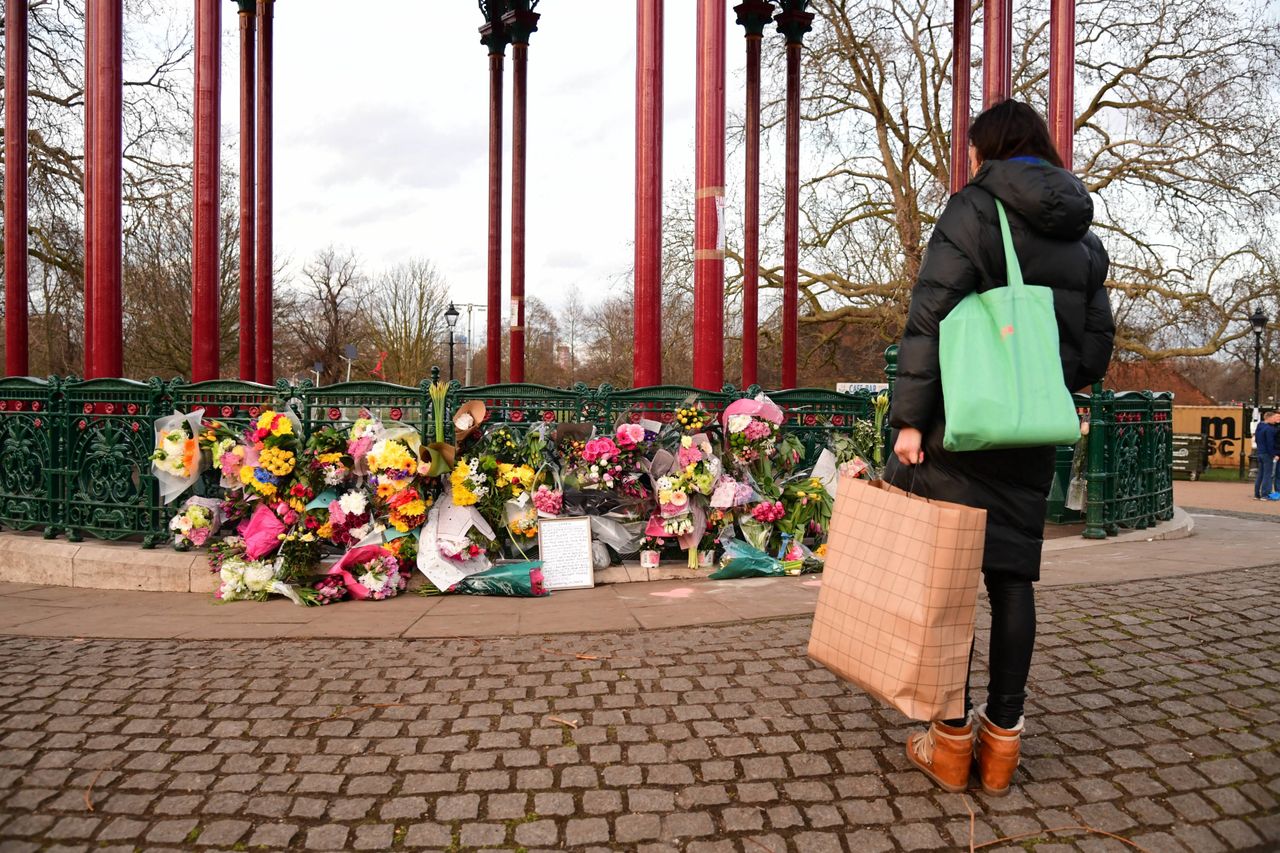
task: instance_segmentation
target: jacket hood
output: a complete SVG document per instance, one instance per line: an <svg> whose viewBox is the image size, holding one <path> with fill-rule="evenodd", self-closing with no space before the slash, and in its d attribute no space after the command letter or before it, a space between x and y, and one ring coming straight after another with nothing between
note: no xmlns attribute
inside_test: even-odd
<svg viewBox="0 0 1280 853"><path fill-rule="evenodd" d="M1083 183L1070 171L1042 162L1031 162L1020 160L992 160L983 164L970 183L985 190L1016 212L1037 231L1052 238L1063 240L1079 240L1086 234L1093 220L1093 203Z"/></svg>

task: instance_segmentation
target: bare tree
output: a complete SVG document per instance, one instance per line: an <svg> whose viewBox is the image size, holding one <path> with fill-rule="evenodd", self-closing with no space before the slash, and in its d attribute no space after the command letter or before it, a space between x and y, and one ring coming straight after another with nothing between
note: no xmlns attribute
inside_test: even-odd
<svg viewBox="0 0 1280 853"><path fill-rule="evenodd" d="M1097 225L1113 257L1113 297L1120 323L1119 348L1147 357L1212 354L1247 333L1243 318L1253 300L1276 300L1275 260L1268 254L1280 186L1280 163L1274 155L1280 136L1280 33L1264 0L1222 5L1203 0L1164 0L1148 5L1115 0L1083 0L1078 5L1076 169L1098 201ZM814 0L818 21L807 42L803 114L809 173L802 195L801 323L822 330L819 349L853 327L885 344L898 335L925 242L945 200L949 180L950 8L937 0ZM1047 99L1048 3L1038 0L1020 6L1016 24L1015 95L1043 108ZM778 245L779 194L775 185L766 192L766 248ZM780 133L781 98L775 90L766 114L773 134ZM763 269L765 287L781 288L781 266ZM978 3L974 31L981 32Z"/></svg>
<svg viewBox="0 0 1280 853"><path fill-rule="evenodd" d="M389 269L374 278L364 297L364 312L366 316L370 342L383 368L383 377L387 381L414 386L430 375L430 368L447 360L448 329L443 315L449 304L447 282L428 259L415 259Z"/></svg>
<svg viewBox="0 0 1280 853"><path fill-rule="evenodd" d="M357 255L349 249L339 249L332 245L320 251L302 269L302 280L297 288L297 305L295 313L290 317L286 330L300 344L301 370L309 370L313 364L319 364L322 384L330 384L346 377L341 355L347 345L355 344L367 335L367 328L360 310L360 297L367 285Z"/></svg>

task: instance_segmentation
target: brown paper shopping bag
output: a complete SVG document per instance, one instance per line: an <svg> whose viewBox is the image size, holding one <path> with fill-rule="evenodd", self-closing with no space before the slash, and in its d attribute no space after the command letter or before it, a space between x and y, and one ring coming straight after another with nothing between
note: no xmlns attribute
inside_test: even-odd
<svg viewBox="0 0 1280 853"><path fill-rule="evenodd" d="M868 481L842 476L830 525L828 550L808 651L810 657L913 719L926 721L961 718L984 545L986 511L952 503L928 501L878 481Z"/></svg>

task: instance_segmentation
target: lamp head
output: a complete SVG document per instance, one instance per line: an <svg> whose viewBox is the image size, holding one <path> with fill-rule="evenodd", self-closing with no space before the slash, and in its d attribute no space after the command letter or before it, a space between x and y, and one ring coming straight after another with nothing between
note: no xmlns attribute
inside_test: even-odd
<svg viewBox="0 0 1280 853"><path fill-rule="evenodd" d="M1250 315L1249 320L1255 335L1262 336L1270 319L1261 308L1255 306L1253 313Z"/></svg>

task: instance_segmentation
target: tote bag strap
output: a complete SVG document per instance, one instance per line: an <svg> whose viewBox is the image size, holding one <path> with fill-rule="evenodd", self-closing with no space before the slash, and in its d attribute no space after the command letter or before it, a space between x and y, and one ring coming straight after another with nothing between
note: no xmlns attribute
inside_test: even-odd
<svg viewBox="0 0 1280 853"><path fill-rule="evenodd" d="M1018 288L1022 287L1024 283L1020 263L1017 257L1012 238L1005 209L1001 201L996 197L995 204L998 214L1007 269L1008 286Z"/></svg>

